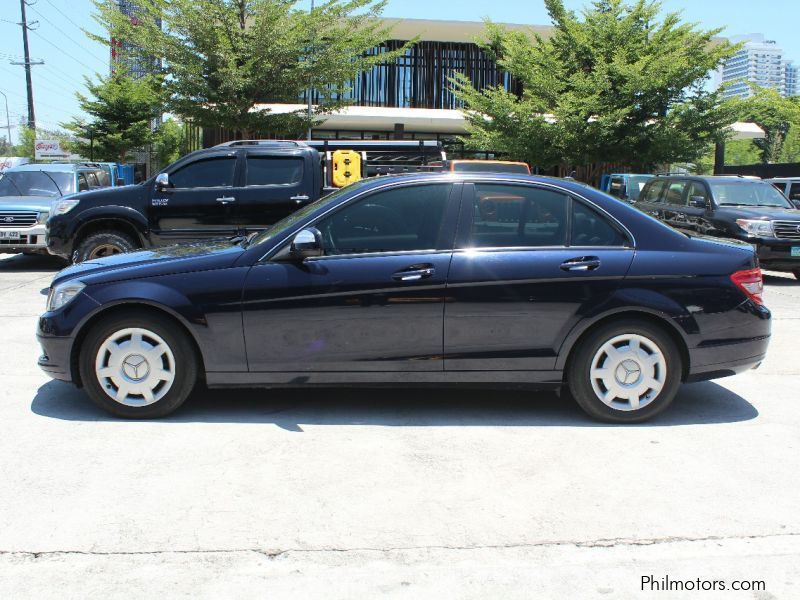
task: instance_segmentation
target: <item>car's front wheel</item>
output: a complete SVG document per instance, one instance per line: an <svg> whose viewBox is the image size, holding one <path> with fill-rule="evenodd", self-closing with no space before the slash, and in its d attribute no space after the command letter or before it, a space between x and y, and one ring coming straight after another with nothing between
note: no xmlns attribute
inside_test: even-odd
<svg viewBox="0 0 800 600"><path fill-rule="evenodd" d="M79 360L80 375L88 395L97 405L119 417L130 418L156 418L170 414L182 404L191 392L197 380L197 357L193 346L185 333L169 318L145 311L132 310L124 313L118 313L100 321L88 332L81 349Z"/></svg>
<svg viewBox="0 0 800 600"><path fill-rule="evenodd" d="M675 342L662 328L645 321L627 320L605 324L590 333L581 342L570 362L567 375L567 381L571 393L583 410L598 420L617 423L632 423L645 421L664 411L672 401L681 382L683 365L681 355Z"/></svg>

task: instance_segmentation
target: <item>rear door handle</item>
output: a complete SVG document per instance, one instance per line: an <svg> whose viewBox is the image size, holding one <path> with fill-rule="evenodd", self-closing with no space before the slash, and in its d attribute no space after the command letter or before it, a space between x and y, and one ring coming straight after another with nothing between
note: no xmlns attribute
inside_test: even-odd
<svg viewBox="0 0 800 600"><path fill-rule="evenodd" d="M300 204L303 202L307 201L310 199L308 195L297 195L292 197L289 199L295 202L295 203Z"/></svg>
<svg viewBox="0 0 800 600"><path fill-rule="evenodd" d="M220 203L225 204L231 203L236 201L236 197L223 197L225 196L216 198L216 201Z"/></svg>
<svg viewBox="0 0 800 600"><path fill-rule="evenodd" d="M560 265L561 270L573 272L592 271L600 267L600 261L598 257L589 256L591 257L579 257L568 260L564 262Z"/></svg>
<svg viewBox="0 0 800 600"><path fill-rule="evenodd" d="M415 265L397 272L392 275L392 279L396 281L407 282L413 282L428 278L434 275L436 269L431 265Z"/></svg>

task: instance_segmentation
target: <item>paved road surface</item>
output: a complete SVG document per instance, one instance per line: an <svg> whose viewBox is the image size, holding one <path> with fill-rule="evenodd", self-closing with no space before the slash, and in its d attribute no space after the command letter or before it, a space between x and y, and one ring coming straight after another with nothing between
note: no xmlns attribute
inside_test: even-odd
<svg viewBox="0 0 800 600"><path fill-rule="evenodd" d="M55 266L45 258L14 256L0 259L0 598L278 598L599 598L799 598L800 581L800 283L781 275L768 278L766 302L774 312L774 337L767 361L759 370L716 382L684 386L670 412L648 425L623 427L600 425L586 419L576 407L550 394L472 390L346 390L210 392L192 398L174 418L150 422L125 422L110 418L69 385L48 380L37 368L34 329ZM656 580L764 580L765 592L641 593L641 577L649 575Z"/></svg>

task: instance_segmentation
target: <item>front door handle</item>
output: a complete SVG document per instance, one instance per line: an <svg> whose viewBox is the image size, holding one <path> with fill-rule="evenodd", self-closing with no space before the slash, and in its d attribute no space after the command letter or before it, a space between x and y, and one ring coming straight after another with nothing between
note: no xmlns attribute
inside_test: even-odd
<svg viewBox="0 0 800 600"><path fill-rule="evenodd" d="M413 282L428 278L434 275L436 269L431 265L415 265L397 272L392 275L392 279L396 281L407 282Z"/></svg>
<svg viewBox="0 0 800 600"><path fill-rule="evenodd" d="M236 201L236 197L223 197L225 196L216 198L216 201L222 204L226 204L231 203Z"/></svg>
<svg viewBox="0 0 800 600"><path fill-rule="evenodd" d="M300 204L304 202L309 200L311 198L307 195L297 195L292 197L289 199L293 201L297 204Z"/></svg>
<svg viewBox="0 0 800 600"><path fill-rule="evenodd" d="M577 257L564 262L560 265L561 271L578 272L593 271L600 267L600 262L599 257L589 256L587 257Z"/></svg>

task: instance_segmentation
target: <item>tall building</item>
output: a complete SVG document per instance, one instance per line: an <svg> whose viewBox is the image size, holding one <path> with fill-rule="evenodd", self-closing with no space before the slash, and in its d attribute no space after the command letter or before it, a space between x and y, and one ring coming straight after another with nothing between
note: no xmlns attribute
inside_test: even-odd
<svg viewBox="0 0 800 600"><path fill-rule="evenodd" d="M111 68L112 72L118 65L123 65L131 77L138 79L153 72L160 67L160 61L144 54L138 47L116 39L111 39ZM120 11L129 18L134 26L138 23L141 0L117 0Z"/></svg>
<svg viewBox="0 0 800 600"><path fill-rule="evenodd" d="M800 96L800 65L796 65L789 61L786 66L786 97L796 96Z"/></svg>
<svg viewBox="0 0 800 600"><path fill-rule="evenodd" d="M740 97L745 98L753 94L748 84L752 83L762 87L775 89L783 96L789 95L787 88L787 61L782 50L774 40L766 40L763 34L751 34L729 38L732 43L743 43L742 48L724 63L718 74L718 82L727 86L723 93L724 98ZM789 71L796 80L796 69L790 66Z"/></svg>

